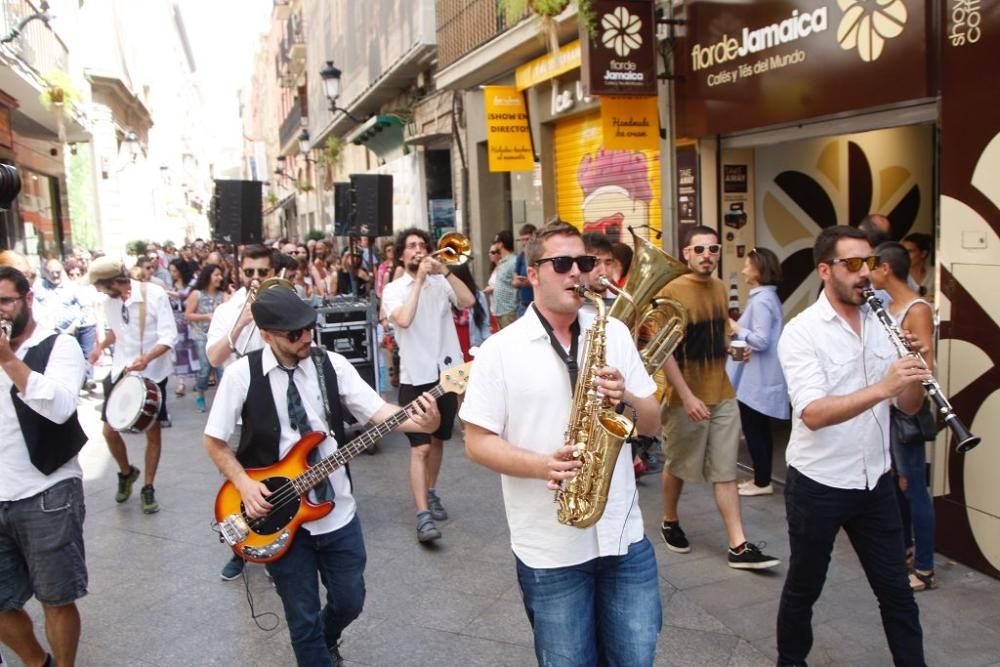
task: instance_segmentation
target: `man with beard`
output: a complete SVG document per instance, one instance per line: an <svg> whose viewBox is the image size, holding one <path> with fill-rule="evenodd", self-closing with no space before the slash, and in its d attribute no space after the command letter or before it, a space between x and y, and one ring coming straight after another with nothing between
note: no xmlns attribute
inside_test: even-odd
<svg viewBox="0 0 1000 667"><path fill-rule="evenodd" d="M138 373L160 386L161 404L157 419L146 432L145 482L140 492L142 511L148 515L158 512L160 507L155 498L154 482L161 451L161 424L168 420L166 384L173 371L173 355L169 353L176 342L177 328L166 292L154 284L140 282L129 278L122 263L109 257L102 257L91 264L84 281L108 297L104 304L104 319L110 330L91 353L89 362L96 364L106 348L114 345L111 371L104 381L103 434L112 455L119 467L116 502L123 503L130 497L134 482L138 479L140 470L130 464L124 439L107 422L107 402L115 385L128 373Z"/></svg>
<svg viewBox="0 0 1000 667"><path fill-rule="evenodd" d="M431 238L425 230L410 228L398 233L395 252L406 272L383 289L383 309L393 324L400 353L400 381L398 401L405 405L436 385L441 371L461 364L464 360L452 314L452 307L463 309L475 304L475 297L463 282L431 255ZM442 534L434 522L446 520L448 516L435 490L443 455L443 441L450 438L457 409L457 397L450 392L437 400L441 418L440 427L432 434L408 433L411 450L409 478L417 513L416 531L419 542L429 542L440 538Z"/></svg>
<svg viewBox="0 0 1000 667"><path fill-rule="evenodd" d="M76 456L87 439L77 420L78 391L87 369L80 349L73 337L38 328L32 316L33 296L26 278L16 269L0 266L0 317L12 326L8 332L0 333L0 472L0 641L13 649L24 665L74 665L80 634L80 616L74 601L87 594L87 574L83 539L84 501L81 469ZM46 633L54 656L47 655L35 636L32 620L23 607L32 595L43 605Z"/></svg>
<svg viewBox="0 0 1000 667"><path fill-rule="evenodd" d="M587 254L594 256L596 260L594 267L589 273L588 288L592 291L602 296L606 305L609 309L617 296L600 282L600 277L606 277L609 281L613 282L611 270L615 263L612 251L612 244L603 233L595 232L589 232L582 236ZM581 307L582 311L596 314L596 307L587 299Z"/></svg>
<svg viewBox="0 0 1000 667"><path fill-rule="evenodd" d="M762 569L776 567L780 559L764 554L759 547L746 539L743 529L737 484L737 454L740 431L739 413L735 393L724 370L730 336L727 291L723 282L714 277L721 249L717 232L706 226L696 226L686 231L682 254L691 271L667 284L658 295L677 300L686 310L689 317L683 340L663 366L669 386L662 437L665 448L665 465L662 476L664 507L661 535L668 548L676 553L688 553L692 549L679 523L678 504L685 480L712 482L715 500L726 529L729 547L727 557L729 566L738 569Z"/></svg>
<svg viewBox="0 0 1000 667"><path fill-rule="evenodd" d="M237 361L224 374L204 432L204 444L214 463L239 491L248 518L264 517L278 502L266 485L247 476L245 469L272 465L284 457L307 432L336 433L336 437L328 437L316 447L317 459L329 457L346 443L341 416L343 406L362 423L382 423L397 413L400 408L386 403L343 356L311 347L315 312L291 290L279 286L263 292L250 308L266 346ZM266 564L282 602L297 665L317 667L342 664L338 646L342 632L361 613L365 597L364 575L366 552L351 481L345 466L340 466L308 494L312 503L336 500L331 513L303 524L283 556ZM402 431L429 431L437 428L439 416L431 396L425 393L406 409L409 418L395 429ZM235 424L242 414L243 427L238 450L234 453L228 445ZM321 606L319 580L326 589L326 604Z"/></svg>
<svg viewBox="0 0 1000 667"><path fill-rule="evenodd" d="M777 623L778 664L804 666L812 644L812 607L821 593L836 536L842 526L847 533L878 601L889 646L896 665L925 665L918 610L908 579L902 540L902 528L890 466L890 403L908 414L916 414L925 399L921 382L931 374L912 356L900 359L873 311L866 305L861 291L869 286L871 272L879 263L864 232L844 225L826 228L816 239L813 254L824 288L816 302L787 324L777 347L792 403L792 431L786 454L788 465L785 492L790 549L789 567L780 602ZM915 336L908 339L920 347Z"/></svg>

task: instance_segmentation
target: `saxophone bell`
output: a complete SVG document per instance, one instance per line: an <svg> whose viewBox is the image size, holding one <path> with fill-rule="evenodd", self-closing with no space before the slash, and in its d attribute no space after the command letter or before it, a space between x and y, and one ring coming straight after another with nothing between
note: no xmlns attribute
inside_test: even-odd
<svg viewBox="0 0 1000 667"><path fill-rule="evenodd" d="M0 319L0 333L4 337L8 339L11 337L12 327L12 321L5 319Z"/></svg>

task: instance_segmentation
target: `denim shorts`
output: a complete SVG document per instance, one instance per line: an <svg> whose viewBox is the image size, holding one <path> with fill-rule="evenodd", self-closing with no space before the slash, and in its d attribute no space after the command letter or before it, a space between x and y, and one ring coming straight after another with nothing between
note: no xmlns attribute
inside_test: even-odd
<svg viewBox="0 0 1000 667"><path fill-rule="evenodd" d="M66 605L86 595L88 581L83 542L83 525L85 510L81 479L71 478L60 482L40 493L25 499L0 503L0 613L21 608L33 594L42 605L53 606Z"/></svg>

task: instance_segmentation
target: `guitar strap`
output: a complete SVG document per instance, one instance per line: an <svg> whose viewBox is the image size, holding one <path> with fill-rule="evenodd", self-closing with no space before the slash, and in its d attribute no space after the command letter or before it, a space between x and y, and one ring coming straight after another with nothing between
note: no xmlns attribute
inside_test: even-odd
<svg viewBox="0 0 1000 667"><path fill-rule="evenodd" d="M325 348L319 346L311 348L311 356L317 371L317 377L327 423L327 434L335 437L339 448L347 444L336 373L334 372ZM345 471L353 492L353 482L350 471L349 465L345 465ZM329 366L329 388L333 391L335 400L330 401L327 379L327 366Z"/></svg>

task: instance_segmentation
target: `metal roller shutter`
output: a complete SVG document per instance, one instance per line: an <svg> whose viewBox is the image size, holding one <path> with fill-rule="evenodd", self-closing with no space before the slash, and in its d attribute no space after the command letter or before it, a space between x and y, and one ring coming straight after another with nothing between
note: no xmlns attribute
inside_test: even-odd
<svg viewBox="0 0 1000 667"><path fill-rule="evenodd" d="M561 218L585 231L605 231L614 241L631 242L626 228L649 224L660 229L660 165L658 152L634 150L605 150L602 145L602 132L600 112L596 111L557 122L554 131L557 209ZM637 230L642 237L648 238L648 229Z"/></svg>

